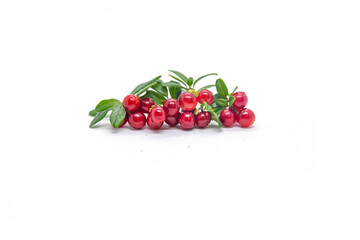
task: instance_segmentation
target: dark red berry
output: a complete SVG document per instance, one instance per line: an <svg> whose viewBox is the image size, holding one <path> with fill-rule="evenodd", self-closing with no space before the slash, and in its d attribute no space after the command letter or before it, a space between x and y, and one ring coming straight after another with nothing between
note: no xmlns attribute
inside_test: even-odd
<svg viewBox="0 0 360 240"><path fill-rule="evenodd" d="M196 125L200 128L204 128L208 126L211 121L211 116L209 112L204 111L200 112L197 116L196 114L195 122L196 120Z"/></svg>
<svg viewBox="0 0 360 240"><path fill-rule="evenodd" d="M164 103L163 106L165 110L167 115L169 116L173 116L178 114L180 109L180 104L177 100L172 98L168 98Z"/></svg>
<svg viewBox="0 0 360 240"><path fill-rule="evenodd" d="M237 120L240 125L240 126L244 127L248 127L252 125L254 123L255 119L255 115L253 111L247 108L244 108L237 116Z"/></svg>
<svg viewBox="0 0 360 240"><path fill-rule="evenodd" d="M180 116L179 112L177 115L173 116L167 116L166 121L167 124L174 127L175 126L179 123L179 114Z"/></svg>
<svg viewBox="0 0 360 240"><path fill-rule="evenodd" d="M161 123L165 121L166 119L166 114L164 108L159 106L155 106L157 107L152 108L150 113L149 116L151 116L152 120L157 123Z"/></svg>
<svg viewBox="0 0 360 240"><path fill-rule="evenodd" d="M125 118L123 122L118 128L120 128L124 126L127 122L128 120L128 115L127 112Z"/></svg>
<svg viewBox="0 0 360 240"><path fill-rule="evenodd" d="M122 104L123 104L124 108L129 112L131 112L135 111L139 108L140 104L140 98L137 96L132 94L125 97Z"/></svg>
<svg viewBox="0 0 360 240"><path fill-rule="evenodd" d="M230 127L234 124L236 120L236 116L234 112L230 109L225 109L223 110L222 110L219 117L221 121L225 127Z"/></svg>
<svg viewBox="0 0 360 240"><path fill-rule="evenodd" d="M129 125L134 128L136 129L140 129L144 127L146 124L146 118L144 114L142 112L139 111L131 113L128 119Z"/></svg>
<svg viewBox="0 0 360 240"><path fill-rule="evenodd" d="M204 89L200 91L198 97L198 102L201 104L203 104L204 101L209 104L211 104L212 103L214 98L213 99L213 95L212 92L207 89Z"/></svg>
<svg viewBox="0 0 360 240"><path fill-rule="evenodd" d="M148 113L150 112L150 108L154 105L155 105L154 101L150 98L145 98L141 100L140 106L140 110L144 113Z"/></svg>
<svg viewBox="0 0 360 240"><path fill-rule="evenodd" d="M184 112L180 114L179 121L180 124L183 129L188 130L194 128L195 122L195 117L193 113L191 112Z"/></svg>
<svg viewBox="0 0 360 240"><path fill-rule="evenodd" d="M185 111L191 111L195 109L198 102L197 99L197 97L193 94L189 92L183 92L179 97L179 101L181 108Z"/></svg>
<svg viewBox="0 0 360 240"><path fill-rule="evenodd" d="M147 123L149 127L150 128L154 130L156 130L160 128L161 128L161 127L163 124L163 122L159 123L154 122L151 116L152 115L148 115L147 119Z"/></svg>
<svg viewBox="0 0 360 240"><path fill-rule="evenodd" d="M235 108L241 108L245 107L248 102L248 98L246 94L243 92L237 92L232 95L236 98L235 101L234 101L232 106Z"/></svg>

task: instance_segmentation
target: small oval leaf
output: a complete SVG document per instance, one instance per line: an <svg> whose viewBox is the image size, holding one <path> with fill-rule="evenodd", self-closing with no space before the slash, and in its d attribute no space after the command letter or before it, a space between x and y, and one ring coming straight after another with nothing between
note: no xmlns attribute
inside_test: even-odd
<svg viewBox="0 0 360 240"><path fill-rule="evenodd" d="M101 112L98 112L95 116L91 122L89 127L91 127L103 119L107 114L109 110L108 109Z"/></svg>
<svg viewBox="0 0 360 240"><path fill-rule="evenodd" d="M216 80L216 88L218 93L222 98L227 99L228 93L228 89L224 81L220 78Z"/></svg>
<svg viewBox="0 0 360 240"><path fill-rule="evenodd" d="M126 116L126 111L122 104L120 103L113 107L112 113L110 115L110 121L111 125L115 128L118 128L123 122Z"/></svg>
<svg viewBox="0 0 360 240"><path fill-rule="evenodd" d="M228 101L224 99L220 98L216 100L217 105L223 107L227 107L228 105Z"/></svg>
<svg viewBox="0 0 360 240"><path fill-rule="evenodd" d="M94 117L97 113L98 112L94 109L89 112L89 116L90 116Z"/></svg>
<svg viewBox="0 0 360 240"><path fill-rule="evenodd" d="M187 80L187 83L189 87L191 87L194 81L195 80L191 77L190 76Z"/></svg>
<svg viewBox="0 0 360 240"><path fill-rule="evenodd" d="M105 110L108 110L109 109L115 105L120 103L120 101L116 99L105 99L107 100L103 100L98 103L95 109L97 113L98 112L101 112Z"/></svg>

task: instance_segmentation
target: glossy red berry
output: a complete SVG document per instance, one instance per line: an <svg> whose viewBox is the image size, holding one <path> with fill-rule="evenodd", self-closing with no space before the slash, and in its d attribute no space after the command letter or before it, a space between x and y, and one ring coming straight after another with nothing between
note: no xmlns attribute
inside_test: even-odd
<svg viewBox="0 0 360 240"><path fill-rule="evenodd" d="M131 94L132 95L127 95L124 99L122 105L123 103L124 108L129 112L133 112L137 110L139 108L140 104L140 98L138 96Z"/></svg>
<svg viewBox="0 0 360 240"><path fill-rule="evenodd" d="M147 119L147 123L149 127L150 128L154 130L156 130L162 127L163 123L163 122L160 123L154 122L151 116L152 115L148 115Z"/></svg>
<svg viewBox="0 0 360 240"><path fill-rule="evenodd" d="M212 103L214 98L212 92L207 89L204 89L200 91L198 95L198 102L201 104L203 104L204 100L207 104L211 104Z"/></svg>
<svg viewBox="0 0 360 240"><path fill-rule="evenodd" d="M193 113L191 112L184 112L182 113L181 113L179 118L179 122L182 128L186 130L190 130L190 129L194 128L195 124L195 117Z"/></svg>
<svg viewBox="0 0 360 240"><path fill-rule="evenodd" d="M142 112L139 111L131 113L128 119L129 125L134 128L136 129L140 129L144 127L146 124L146 118L144 114Z"/></svg>
<svg viewBox="0 0 360 240"><path fill-rule="evenodd" d="M247 108L244 108L237 116L237 120L240 125L240 126L244 127L248 127L252 125L254 123L255 119L255 115L253 111Z"/></svg>
<svg viewBox="0 0 360 240"><path fill-rule="evenodd" d="M236 120L236 116L234 112L230 109L225 109L223 110L222 110L219 117L221 121L225 127L230 127L234 124Z"/></svg>
<svg viewBox="0 0 360 240"><path fill-rule="evenodd" d="M172 98L168 98L164 103L163 106L167 115L169 116L173 116L178 114L180 109L180 104L178 100Z"/></svg>
<svg viewBox="0 0 360 240"><path fill-rule="evenodd" d="M164 108L159 106L155 106L157 107L152 108L150 113L149 115L152 119L153 121L157 123L161 123L165 121L166 119L166 114Z"/></svg>
<svg viewBox="0 0 360 240"><path fill-rule="evenodd" d="M179 114L180 116L179 112L177 115L173 116L167 116L166 121L167 124L174 127L175 126L179 123Z"/></svg>
<svg viewBox="0 0 360 240"><path fill-rule="evenodd" d="M140 105L140 110L144 113L149 113L152 106L155 105L154 101L150 98L145 98L141 100Z"/></svg>
<svg viewBox="0 0 360 240"><path fill-rule="evenodd" d="M124 126L127 122L128 120L128 115L127 112L125 118L123 122L118 128L120 128Z"/></svg>
<svg viewBox="0 0 360 240"><path fill-rule="evenodd" d="M211 116L209 112L203 111L201 112L197 115L196 116L195 120L196 124L199 128L204 128L208 126L211 121Z"/></svg>
<svg viewBox="0 0 360 240"><path fill-rule="evenodd" d="M246 94L243 92L237 92L232 95L236 98L235 101L234 101L232 106L235 108L244 108L248 102L248 98Z"/></svg>
<svg viewBox="0 0 360 240"><path fill-rule="evenodd" d="M197 97L193 94L189 92L183 92L179 97L179 101L181 108L185 111L191 111L195 109L198 102L197 99Z"/></svg>

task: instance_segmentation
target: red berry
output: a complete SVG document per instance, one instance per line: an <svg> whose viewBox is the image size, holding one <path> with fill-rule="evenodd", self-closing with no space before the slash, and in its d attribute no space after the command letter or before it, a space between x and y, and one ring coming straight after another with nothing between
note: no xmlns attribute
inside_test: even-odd
<svg viewBox="0 0 360 240"><path fill-rule="evenodd" d="M184 112L180 114L179 121L180 124L183 129L188 130L193 128L195 124L195 117L193 113L189 112Z"/></svg>
<svg viewBox="0 0 360 240"><path fill-rule="evenodd" d="M122 103L125 109L130 112L136 111L139 108L140 104L140 98L137 96L132 94L127 96L126 96L123 101L123 103Z"/></svg>
<svg viewBox="0 0 360 240"><path fill-rule="evenodd" d="M207 89L204 89L200 91L198 97L198 102L201 104L203 104L204 101L209 104L211 104L212 103L214 98L213 99L213 95L212 92Z"/></svg>
<svg viewBox="0 0 360 240"><path fill-rule="evenodd" d="M252 125L254 123L255 119L255 115L253 111L249 109L245 108L237 115L237 120L239 124L243 127L248 127Z"/></svg>
<svg viewBox="0 0 360 240"><path fill-rule="evenodd" d="M248 102L248 98L246 94L243 92L237 92L232 95L236 98L235 101L234 101L232 106L235 108L241 108L245 107Z"/></svg>
<svg viewBox="0 0 360 240"><path fill-rule="evenodd" d="M130 126L136 129L140 129L144 127L146 124L146 118L144 114L142 112L138 111L130 114L128 121Z"/></svg>
<svg viewBox="0 0 360 240"><path fill-rule="evenodd" d="M154 101L150 98L145 98L141 100L140 106L140 110L144 113L148 113L150 112L150 108L154 105L155 105Z"/></svg>
<svg viewBox="0 0 360 240"><path fill-rule="evenodd" d="M167 124L174 127L175 126L179 123L179 115L181 114L178 114L174 116L167 116L166 121Z"/></svg>
<svg viewBox="0 0 360 240"><path fill-rule="evenodd" d="M219 117L221 121L225 127L230 127L234 124L236 120L236 116L234 112L232 110L228 109L223 109L225 110L222 110Z"/></svg>
<svg viewBox="0 0 360 240"><path fill-rule="evenodd" d="M157 123L161 123L165 121L166 119L166 114L164 108L159 106L155 106L157 107L152 108L150 113L149 115L152 119L153 121Z"/></svg>
<svg viewBox="0 0 360 240"><path fill-rule="evenodd" d="M123 122L118 128L120 128L124 126L127 122L128 120L128 115L127 112L125 118Z"/></svg>
<svg viewBox="0 0 360 240"><path fill-rule="evenodd" d="M196 116L195 122L196 120L196 125L200 128L204 128L208 126L208 125L211 121L211 116L209 112L203 111L201 112L197 115Z"/></svg>
<svg viewBox="0 0 360 240"><path fill-rule="evenodd" d="M149 127L150 128L154 130L161 128L161 127L163 124L163 122L159 123L154 122L151 116L152 115L148 115L147 119L147 123Z"/></svg>
<svg viewBox="0 0 360 240"><path fill-rule="evenodd" d="M181 108L185 111L191 111L195 109L198 102L196 96L193 94L189 92L183 92L179 97L179 101Z"/></svg>
<svg viewBox="0 0 360 240"><path fill-rule="evenodd" d="M163 106L165 110L167 115L169 116L173 116L178 114L180 109L180 104L177 100L172 98L168 98L164 103Z"/></svg>

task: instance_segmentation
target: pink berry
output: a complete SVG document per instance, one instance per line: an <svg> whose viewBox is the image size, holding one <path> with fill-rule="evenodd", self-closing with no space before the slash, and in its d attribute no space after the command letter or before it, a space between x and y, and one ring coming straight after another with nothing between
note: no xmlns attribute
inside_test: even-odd
<svg viewBox="0 0 360 240"><path fill-rule="evenodd" d="M232 105L233 107L238 109L241 108L245 107L248 102L248 98L246 94L243 92L237 92L232 95L236 98Z"/></svg>
<svg viewBox="0 0 360 240"><path fill-rule="evenodd" d="M152 119L155 123L161 123L165 121L166 119L166 114L164 108L159 106L155 106L157 107L152 108L150 114L149 114Z"/></svg>
<svg viewBox="0 0 360 240"><path fill-rule="evenodd" d="M178 114L180 109L180 104L178 100L172 98L168 98L164 103L163 106L168 117L169 116L174 116Z"/></svg>
<svg viewBox="0 0 360 240"><path fill-rule="evenodd" d="M211 104L212 103L214 98L212 92L207 89L204 89L200 91L198 97L198 102L201 104L203 104L204 100L207 104Z"/></svg>
<svg viewBox="0 0 360 240"><path fill-rule="evenodd" d="M236 116L234 112L232 110L228 109L223 109L225 110L222 110L219 117L221 121L225 127L230 127L234 124L236 120Z"/></svg>
<svg viewBox="0 0 360 240"><path fill-rule="evenodd" d="M211 121L211 116L209 112L203 111L201 112L197 115L196 116L195 120L196 124L199 128L204 128L208 126Z"/></svg>
<svg viewBox="0 0 360 240"><path fill-rule="evenodd" d="M149 127L150 128L154 130L160 129L162 127L163 123L164 122L158 123L154 121L153 120L150 114L147 118L147 123Z"/></svg>
<svg viewBox="0 0 360 240"><path fill-rule="evenodd" d="M149 113L152 106L156 104L154 102L151 98L145 98L141 100L140 106L140 110L144 113Z"/></svg>
<svg viewBox="0 0 360 240"><path fill-rule="evenodd" d="M123 103L124 108L129 112L133 112L137 110L139 108L140 104L140 98L138 96L131 94L132 95L127 95L124 99L122 105Z"/></svg>
<svg viewBox="0 0 360 240"><path fill-rule="evenodd" d="M184 112L182 113L181 113L179 118L179 122L182 128L186 130L190 130L190 129L194 128L195 124L195 117L193 113L191 112Z"/></svg>
<svg viewBox="0 0 360 240"><path fill-rule="evenodd" d="M198 102L197 99L197 97L193 94L189 92L183 92L179 97L179 101L181 108L185 111L191 111L195 109Z"/></svg>
<svg viewBox="0 0 360 240"><path fill-rule="evenodd" d="M177 115L173 116L167 116L166 121L167 124L174 127L175 126L179 123L179 114L180 116L179 112Z"/></svg>
<svg viewBox="0 0 360 240"><path fill-rule="evenodd" d="M254 123L255 119L255 115L253 111L247 108L244 108L237 116L237 120L240 125L240 126L244 127L248 127L252 125Z"/></svg>
<svg viewBox="0 0 360 240"><path fill-rule="evenodd" d="M128 121L130 126L136 129L140 129L144 127L146 124L146 118L144 114L142 112L138 111L130 114Z"/></svg>

